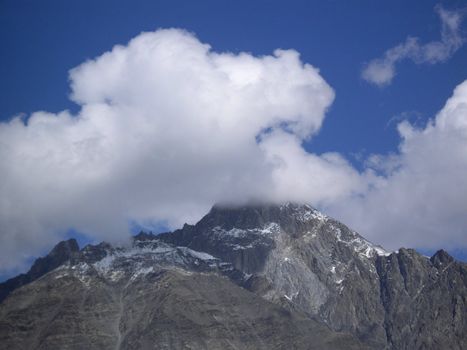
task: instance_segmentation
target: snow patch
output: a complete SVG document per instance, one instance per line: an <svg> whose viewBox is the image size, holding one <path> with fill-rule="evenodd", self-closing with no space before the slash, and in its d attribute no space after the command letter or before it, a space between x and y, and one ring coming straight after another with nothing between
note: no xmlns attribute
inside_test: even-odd
<svg viewBox="0 0 467 350"><path fill-rule="evenodd" d="M143 267L137 270L136 271L132 276L130 279L131 282L141 275L146 275L150 273L154 272L154 267L152 266L148 266L150 267Z"/></svg>
<svg viewBox="0 0 467 350"><path fill-rule="evenodd" d="M269 235L277 233L280 229L280 226L274 222L266 224L263 228L245 229L233 228L229 230L224 230L221 226L217 226L212 229L215 234L225 236L225 235L236 238L242 238L248 236L252 234L269 236Z"/></svg>
<svg viewBox="0 0 467 350"><path fill-rule="evenodd" d="M214 268L218 266L219 260L208 253L200 252L184 247L175 247L157 240L141 241L136 240L131 248L120 247L116 248L108 249L105 257L87 267L92 269L99 275L109 281L113 282L117 282L127 277L130 282L141 276L146 275L154 271L155 266L173 267L176 266L183 268L192 265L199 266L203 264L210 268ZM80 265L75 265L72 269L78 269ZM86 275L84 271L81 275Z"/></svg>
<svg viewBox="0 0 467 350"><path fill-rule="evenodd" d="M327 216L315 209L309 205L294 205L290 203L286 203L288 204L281 206L281 209L288 208L293 210L293 216L298 220L303 222L307 222L311 220L317 220L321 222L324 222L328 220Z"/></svg>
<svg viewBox="0 0 467 350"><path fill-rule="evenodd" d="M293 293L290 296L286 294L284 294L284 296L288 301L292 302L294 298L296 298L297 297L299 292L298 291Z"/></svg>
<svg viewBox="0 0 467 350"><path fill-rule="evenodd" d="M340 228L333 225L329 226L333 232L335 236L337 241L352 247L355 252L359 255L368 259L373 257L377 255L382 256L387 256L392 254L379 246L375 245L361 237L357 233L353 231L350 233L350 237L346 239L342 237L342 232Z"/></svg>
<svg viewBox="0 0 467 350"><path fill-rule="evenodd" d="M188 255L190 255L198 259L206 261L211 260L218 260L218 259L209 254L203 252L195 251L185 247L178 247L176 248Z"/></svg>

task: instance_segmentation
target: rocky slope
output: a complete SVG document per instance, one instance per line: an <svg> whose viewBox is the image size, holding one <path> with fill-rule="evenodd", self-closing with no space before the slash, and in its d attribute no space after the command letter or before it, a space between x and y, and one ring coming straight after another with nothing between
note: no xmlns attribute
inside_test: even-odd
<svg viewBox="0 0 467 350"><path fill-rule="evenodd" d="M246 281L248 276L209 254L171 245L145 236L143 240L135 239L131 247L113 247L106 243L86 247L76 254L72 254L69 260L36 280L12 291L0 306L0 343L2 348L15 349L290 349L363 349L363 345L352 335L333 332L324 324L298 311L291 311L269 302L239 286Z"/></svg>
<svg viewBox="0 0 467 350"><path fill-rule="evenodd" d="M185 225L182 229L157 236L145 233L138 234L130 247L114 247L105 243L79 250L73 241L63 242L40 264L41 268L0 285L0 295L8 296L0 305L0 343L11 349L29 348L34 349L76 348L143 349L148 348L237 349L341 349L363 348L384 349L467 349L467 318L466 314L467 278L467 265L454 260L442 250L429 259L411 250L404 249L391 253L369 242L346 226L306 205L287 204L283 205L253 205L235 208L216 206L196 225Z"/></svg>

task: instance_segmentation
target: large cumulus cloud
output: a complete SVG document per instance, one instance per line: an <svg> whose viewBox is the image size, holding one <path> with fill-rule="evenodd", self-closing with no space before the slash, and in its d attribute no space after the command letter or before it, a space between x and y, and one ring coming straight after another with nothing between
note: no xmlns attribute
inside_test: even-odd
<svg viewBox="0 0 467 350"><path fill-rule="evenodd" d="M21 258L36 253L55 242L67 229L73 228L96 239L116 240L128 236L128 222L162 222L174 227L197 219L217 201L236 202L252 199L273 199L279 197L275 194L273 171L276 165L267 158L268 148L260 139L262 134L285 129L289 138L304 140L319 131L326 110L333 100L334 93L315 68L301 62L298 53L292 50L276 50L271 56L255 57L250 54L216 53L191 34L181 30L172 29L140 34L125 46L116 46L110 52L70 70L71 98L81 106L79 114L35 112L25 120L19 117L0 125L0 267L5 270L17 266Z"/></svg>

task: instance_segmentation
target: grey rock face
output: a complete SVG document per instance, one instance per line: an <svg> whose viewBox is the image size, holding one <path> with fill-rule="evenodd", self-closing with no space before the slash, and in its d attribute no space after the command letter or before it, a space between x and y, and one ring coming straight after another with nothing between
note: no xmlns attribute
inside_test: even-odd
<svg viewBox="0 0 467 350"><path fill-rule="evenodd" d="M412 250L400 249L398 253L394 253L387 257L379 257L376 263L381 285L381 300L385 310L385 326L388 342L393 349L467 349L467 343L467 270L465 264L458 263L444 251L439 251L429 260Z"/></svg>
<svg viewBox="0 0 467 350"><path fill-rule="evenodd" d="M161 235L160 239L187 246L209 253L233 264L236 269L252 275L252 281L261 281L259 290L255 282L247 282L246 286L267 300L287 306L291 309L299 310L311 316L320 318L337 331L348 331L356 334L369 343L380 348L386 346L386 338L383 324L384 310L380 302L379 283L374 263L378 251L383 251L340 223L323 215L309 206L288 204L280 206L273 205L232 208L215 207L196 226L187 226L173 233Z"/></svg>
<svg viewBox="0 0 467 350"><path fill-rule="evenodd" d="M427 349L450 348L467 348L467 334L465 305L466 295L466 265L455 262L445 253L439 253L430 260L413 251L409 254L403 249L393 255L368 241L341 223L320 213L310 206L289 204L278 206L268 205L233 208L214 207L209 214L194 226L187 225L181 230L161 235L160 239L202 250L231 263L237 269L251 276L243 286L270 301L293 310L298 310L323 321L336 331L350 332L375 349ZM447 269L436 268L440 264L453 264ZM435 283L429 281L432 275L438 276ZM443 295L448 296L448 301L439 299ZM406 323L410 318L412 324L409 328Z"/></svg>

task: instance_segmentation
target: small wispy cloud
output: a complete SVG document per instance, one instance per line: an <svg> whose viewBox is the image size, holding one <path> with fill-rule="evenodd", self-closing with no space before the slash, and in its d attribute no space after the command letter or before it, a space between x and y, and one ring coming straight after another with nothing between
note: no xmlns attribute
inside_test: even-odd
<svg viewBox="0 0 467 350"><path fill-rule="evenodd" d="M396 64L401 61L407 59L411 60L417 64L434 64L446 61L458 50L465 44L466 40L461 31L461 26L465 11L450 11L445 9L441 6L436 6L435 9L439 16L441 21L441 39L423 44L420 43L418 38L409 36L406 41L386 51L383 57L371 60L364 68L362 72L362 78L369 82L379 86L384 86L391 83L396 73Z"/></svg>
<svg viewBox="0 0 467 350"><path fill-rule="evenodd" d="M398 124L404 121L410 121L412 125L416 126L422 124L424 119L423 116L420 112L414 110L412 111L404 111L398 114L392 116L387 122L385 128L386 129L393 126Z"/></svg>

